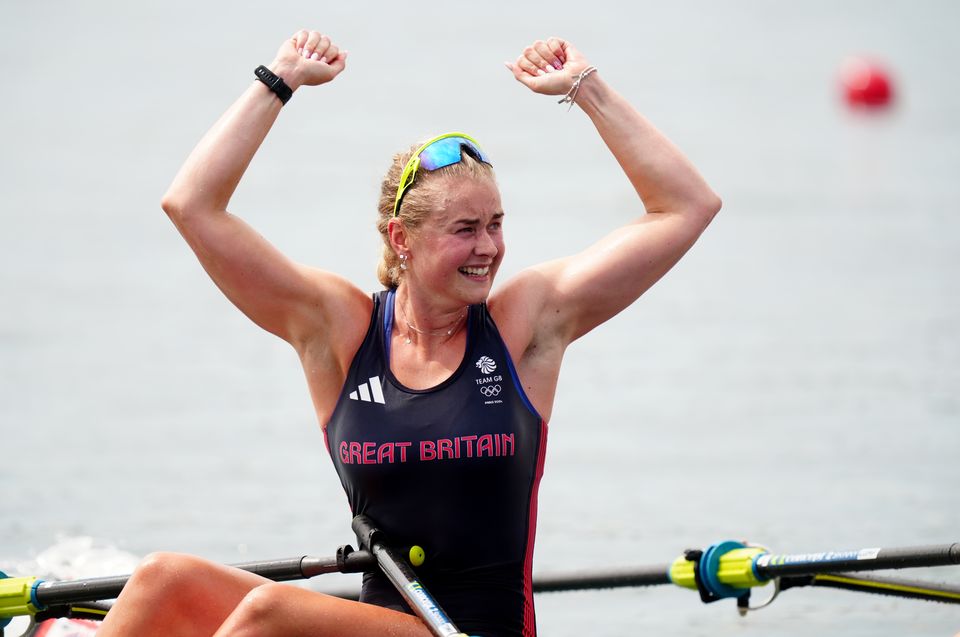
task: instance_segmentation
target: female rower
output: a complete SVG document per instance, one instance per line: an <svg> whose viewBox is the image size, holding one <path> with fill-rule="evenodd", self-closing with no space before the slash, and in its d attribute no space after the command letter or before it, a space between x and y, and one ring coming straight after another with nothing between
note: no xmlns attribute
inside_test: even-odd
<svg viewBox="0 0 960 637"><path fill-rule="evenodd" d="M392 540L422 544L430 557L418 575L462 631L476 636L535 635L531 578L537 490L561 360L568 345L631 304L679 260L718 212L721 202L686 158L598 74L577 49L558 37L533 43L508 67L516 79L535 93L566 97L588 115L633 185L645 210L579 254L532 267L490 292L504 253L503 211L490 157L475 139L459 132L440 136L396 156L381 188L378 227L385 245L378 275L386 290L372 296L336 274L292 262L226 208L235 189L292 90L329 83L345 69L347 53L318 32L301 31L282 44L275 60L199 142L164 197L163 207L216 284L236 306L260 326L292 344L301 359L318 419L354 514L368 514ZM424 637L428 632L379 574L366 574L360 604L272 582L253 574L182 555L160 554L148 557L134 574L102 627L101 635L282 635L345 636L377 634Z"/></svg>

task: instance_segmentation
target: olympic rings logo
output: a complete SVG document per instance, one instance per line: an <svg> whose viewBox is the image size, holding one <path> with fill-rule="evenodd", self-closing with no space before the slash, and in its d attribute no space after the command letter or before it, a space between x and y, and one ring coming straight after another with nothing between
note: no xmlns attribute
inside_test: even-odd
<svg viewBox="0 0 960 637"><path fill-rule="evenodd" d="M488 385L480 388L481 393L488 398L492 397L497 396L501 393L501 386L498 384L493 386Z"/></svg>

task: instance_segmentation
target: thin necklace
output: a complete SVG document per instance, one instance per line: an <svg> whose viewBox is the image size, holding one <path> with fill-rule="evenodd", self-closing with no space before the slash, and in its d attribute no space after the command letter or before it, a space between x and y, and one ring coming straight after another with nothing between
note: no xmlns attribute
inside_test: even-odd
<svg viewBox="0 0 960 637"><path fill-rule="evenodd" d="M409 332L412 331L422 336L444 336L451 337L459 330L468 308L464 307L456 318L451 323L444 327L434 330L423 330L410 323L401 307L397 306L408 329L408 333L405 336L405 345L413 344Z"/></svg>

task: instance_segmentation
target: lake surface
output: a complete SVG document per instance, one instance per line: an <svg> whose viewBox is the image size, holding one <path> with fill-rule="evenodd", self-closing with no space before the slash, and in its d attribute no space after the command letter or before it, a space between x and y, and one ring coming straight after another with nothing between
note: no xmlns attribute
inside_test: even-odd
<svg viewBox="0 0 960 637"><path fill-rule="evenodd" d="M348 507L324 447L296 357L290 347L255 327L219 294L159 208L159 199L192 146L294 29L315 25L351 51L348 70L334 84L295 94L231 203L234 210L295 259L339 272L372 291L379 240L372 227L379 181L392 153L440 130L463 129L476 136L495 160L505 207L508 252L500 280L532 264L577 251L638 214L637 199L585 116L523 89L502 66L533 39L560 34L578 46L611 82L682 148L724 200L724 210L687 257L638 303L570 348L560 383L541 490L536 568L542 572L669 562L685 548L729 538L747 538L785 553L960 541L960 89L957 80L959 5L949 2L582 3L368 4L353 9L281 2L175 2L6 2L0 6L0 51L11 70L0 103L4 132L0 155L0 487L0 570L70 575L120 572L151 550L179 550L227 562L331 551L351 539ZM558 637L631 633L684 635L952 635L960 630L957 607L826 590L790 590L770 608L740 620L730 602L703 607L690 591L661 588L538 597L539 632ZM846 56L869 54L889 65L898 93L894 108L876 115L849 111L840 98L836 79ZM917 572L926 579L960 582L960 568ZM309 586L332 590L355 580L333 577Z"/></svg>

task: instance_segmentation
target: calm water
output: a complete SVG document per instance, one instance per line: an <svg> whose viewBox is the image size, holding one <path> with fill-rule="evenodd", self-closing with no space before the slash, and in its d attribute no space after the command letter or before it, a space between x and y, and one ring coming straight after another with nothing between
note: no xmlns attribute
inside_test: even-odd
<svg viewBox="0 0 960 637"><path fill-rule="evenodd" d="M476 6L375 4L352 10L283 2L176 2L7 2L0 5L0 51L14 73L3 88L0 164L0 486L0 570L114 572L153 549L182 550L225 561L330 552L350 538L348 509L324 448L295 355L285 344L259 331L221 297L159 209L159 198L193 144L294 28L314 24L351 50L350 69L332 85L294 96L231 206L293 258L338 271L372 290L378 242L371 223L379 179L391 153L436 131L463 128L475 134L495 158L509 220L505 277L531 264L580 249L636 213L636 199L584 116L524 90L501 65L533 39L559 33L577 44L611 81L686 151L725 200L725 210L686 259L636 305L571 348L561 380L541 497L536 565L541 571L666 562L687 547L747 537L784 553L960 541L960 182L960 91L956 82L958 4L945 2L684 3L484 3ZM960 628L957 608L820 590L789 591L771 608L741 621L730 603L703 607L689 591L665 589L543 596L537 606L542 635L639 633L684 635L954 635ZM837 97L836 76L844 57L871 53L890 64L900 93L895 110L875 118L849 113ZM919 575L960 582L955 567ZM34 564L51 545L62 564ZM337 579L312 583L317 589L343 586Z"/></svg>

